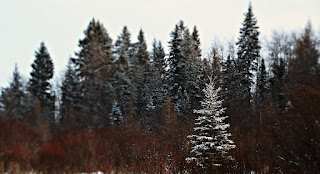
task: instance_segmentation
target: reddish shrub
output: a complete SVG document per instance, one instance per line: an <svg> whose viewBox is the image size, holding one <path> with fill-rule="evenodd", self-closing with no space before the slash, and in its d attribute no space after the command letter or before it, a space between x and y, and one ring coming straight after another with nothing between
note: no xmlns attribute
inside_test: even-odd
<svg viewBox="0 0 320 174"><path fill-rule="evenodd" d="M68 157L61 143L57 142L51 144L47 144L41 147L38 154L39 156L39 167L41 170L48 171L56 171L63 170L65 166L65 165L68 161Z"/></svg>

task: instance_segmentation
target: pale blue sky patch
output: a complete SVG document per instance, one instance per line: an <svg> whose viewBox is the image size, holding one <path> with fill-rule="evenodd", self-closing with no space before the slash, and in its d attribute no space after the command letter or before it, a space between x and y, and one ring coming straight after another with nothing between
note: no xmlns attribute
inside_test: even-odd
<svg viewBox="0 0 320 174"><path fill-rule="evenodd" d="M203 49L210 47L216 36L222 40L228 40L232 38L237 40L239 29L244 18L243 14L247 11L249 0L243 0L156 0L45 0L0 0L0 6L0 86L6 86L11 77L14 68L14 64L18 62L19 70L24 76L28 77L31 70L31 64L34 59L34 52L39 46L41 41L44 41L49 51L55 65L55 74L60 76L65 67L69 57L74 55L74 52L78 50L78 40L83 37L83 32L86 28L89 22L93 17L102 22L113 40L116 40L124 25L127 25L132 35L132 40L135 42L140 28L144 30L149 48L154 38L158 39L166 46L170 38L170 33L173 29L175 24L180 20L184 20L185 23L191 30L196 24L199 31ZM252 0L253 11L258 20L258 25L260 29L262 37L271 35L273 29L282 29L286 31L301 30L310 19L317 34L319 34L320 24L320 0Z"/></svg>

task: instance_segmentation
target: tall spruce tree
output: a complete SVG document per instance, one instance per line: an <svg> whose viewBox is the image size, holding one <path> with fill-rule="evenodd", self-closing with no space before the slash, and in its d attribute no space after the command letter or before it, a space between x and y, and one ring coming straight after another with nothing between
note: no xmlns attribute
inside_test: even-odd
<svg viewBox="0 0 320 174"><path fill-rule="evenodd" d="M137 52L135 56L136 60L136 64L135 65L136 71L134 77L134 82L133 86L135 86L134 99L136 109L136 113L142 117L142 121L147 122L149 122L150 113L148 114L147 114L149 111L154 109L153 103L151 83L152 74L151 70L149 53L148 53L147 49L147 45L144 37L144 33L141 29L138 36L138 41L136 44Z"/></svg>
<svg viewBox="0 0 320 174"><path fill-rule="evenodd" d="M183 36L182 53L186 60L185 66L186 72L185 70L186 84L187 88L186 89L188 97L189 95L190 101L190 105L194 106L198 104L201 96L200 93L204 78L200 75L202 75L201 70L202 72L201 56L200 41L198 32L196 28L195 26L194 29L192 33L192 35L190 35L188 27L184 29ZM190 106L186 105L186 109L191 108ZM192 112L191 110L187 111L188 112Z"/></svg>
<svg viewBox="0 0 320 174"><path fill-rule="evenodd" d="M93 80L94 77L107 78L109 74L109 66L112 59L112 40L108 34L106 30L102 24L94 19L92 19L89 24L87 28L84 32L85 37L81 40L79 40L79 45L80 51L76 53L77 58L73 59L77 66L80 72L80 75L83 81L87 81Z"/></svg>
<svg viewBox="0 0 320 174"><path fill-rule="evenodd" d="M245 12L245 18L242 24L244 26L240 30L240 36L238 42L236 43L238 46L238 52L237 50L238 60L237 65L238 77L240 80L239 88L242 100L249 108L252 97L251 90L253 86L254 82L254 77L256 73L258 66L258 60L260 57L260 49L261 49L259 41L259 33L256 19L252 11L252 7L250 2L247 14Z"/></svg>
<svg viewBox="0 0 320 174"><path fill-rule="evenodd" d="M131 35L127 27L125 25L122 31L115 43L114 48L114 55L115 59L112 65L112 71L113 71L111 80L108 87L106 91L107 93L111 94L110 98L115 101L117 101L121 111L124 117L126 117L128 104L130 98L131 92L130 85L131 87L131 81L134 73L133 73L130 61L132 61L133 51L134 53L133 47L131 43Z"/></svg>
<svg viewBox="0 0 320 174"><path fill-rule="evenodd" d="M35 53L35 59L31 66L32 66L32 72L30 73L31 77L29 82L31 92L35 98L39 100L41 108L43 109L43 111L47 117L51 128L53 127L55 114L55 97L50 91L51 87L50 80L52 79L54 71L54 66L52 60L48 51L44 43L42 42L39 49Z"/></svg>
<svg viewBox="0 0 320 174"><path fill-rule="evenodd" d="M153 101L155 108L155 110L160 112L155 112L159 114L162 109L164 102L164 98L166 94L165 89L164 83L165 81L165 66L166 68L165 59L165 54L164 49L160 41L158 43L155 39L152 45L153 46L151 56L151 70L152 76L151 81L152 91Z"/></svg>
<svg viewBox="0 0 320 174"><path fill-rule="evenodd" d="M168 69L166 77L167 83L167 90L169 91L170 95L177 93L178 84L176 83L175 82L178 77L178 67L179 61L182 57L181 52L181 46L182 42L181 33L180 29L178 25L175 25L175 27L174 31L172 31L170 35L172 38L170 42L169 43L169 48L170 50L168 60L167 58ZM176 101L175 97L173 100Z"/></svg>
<svg viewBox="0 0 320 174"><path fill-rule="evenodd" d="M97 127L104 123L102 120L105 120L106 110L107 106L105 101L107 97L105 91L106 86L107 82L110 78L111 74L112 48L112 40L104 27L99 21L92 19L89 24L87 28L84 32L85 37L79 41L79 45L80 51L76 53L76 58L73 59L80 77L83 99L82 103L84 108L84 112L89 117L85 118L87 126Z"/></svg>
<svg viewBox="0 0 320 174"><path fill-rule="evenodd" d="M181 116L187 116L188 112L191 108L190 99L190 95L188 94L187 83L189 78L187 70L188 72L187 64L188 58L186 53L187 49L185 48L190 42L187 41L191 38L186 38L184 41L186 27L184 25L183 21L180 21L179 25L177 24L171 34L172 39L169 43L169 50L170 48L169 56L167 60L168 65L168 69L166 77L166 87L171 98L180 117ZM189 36L190 37L190 33Z"/></svg>

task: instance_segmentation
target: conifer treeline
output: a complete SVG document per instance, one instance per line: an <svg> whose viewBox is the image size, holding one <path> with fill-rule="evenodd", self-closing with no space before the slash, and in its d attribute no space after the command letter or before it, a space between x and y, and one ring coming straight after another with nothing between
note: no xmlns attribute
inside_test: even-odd
<svg viewBox="0 0 320 174"><path fill-rule="evenodd" d="M224 50L222 45L217 45L212 48L212 54L202 56L199 34L195 25L191 32L182 20L178 23L170 34L169 53L166 54L160 41L154 40L152 44L152 51L148 52L144 33L141 28L136 43L131 42L131 35L126 25L114 42L102 24L94 19L90 22L78 44L80 51L70 58L61 85L61 94L54 92L50 80L53 76L53 63L44 42L36 52L30 79L25 85L16 67L9 87L2 89L1 102L5 118L20 120L35 130L48 122L51 131L65 131L72 128L131 127L145 130L149 133L154 132L166 137L172 147L186 146L186 132L179 130L188 129L197 115L193 113L193 109L200 109L200 102L204 95L202 91L209 75L214 77L215 86L222 88L220 94L229 117L230 129L238 147L234 152L238 171L254 170L262 172L266 170L270 172L289 171L315 172L319 166L319 153L313 153L319 151L320 133L318 108L320 87L319 40L314 34L310 22L305 28L303 32L290 34L275 32L265 46L259 40L259 28L250 5L245 17L237 43L230 42ZM262 57L260 53L262 46L266 48L268 55ZM176 148L178 152L187 156L188 151ZM42 115L46 118L38 118Z"/></svg>

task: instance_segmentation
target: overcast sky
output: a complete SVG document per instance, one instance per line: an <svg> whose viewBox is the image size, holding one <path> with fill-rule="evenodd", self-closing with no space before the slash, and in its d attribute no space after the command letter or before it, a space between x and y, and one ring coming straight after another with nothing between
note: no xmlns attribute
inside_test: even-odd
<svg viewBox="0 0 320 174"><path fill-rule="evenodd" d="M127 25L132 35L132 41L136 41L137 34L140 28L144 30L149 48L154 38L161 40L164 46L170 39L170 32L174 29L174 25L181 19L191 30L195 24L199 31L203 49L208 49L211 45L214 39L218 38L222 41L230 40L232 38L237 39L240 27L244 18L243 14L247 11L249 0L144 0L0 0L0 86L7 86L8 82L11 78L15 63L18 64L20 72L28 79L31 68L31 64L34 59L34 52L38 49L40 42L44 41L54 62L56 75L60 76L66 65L69 57L73 55L78 49L78 40L83 37L83 32L86 28L89 22L93 17L101 21L114 41L120 33L124 25ZM304 28L308 20L311 21L316 34L320 35L320 0L252 0L253 11L258 20L258 26L260 27L261 39L271 35L273 29L288 31L299 31Z"/></svg>

